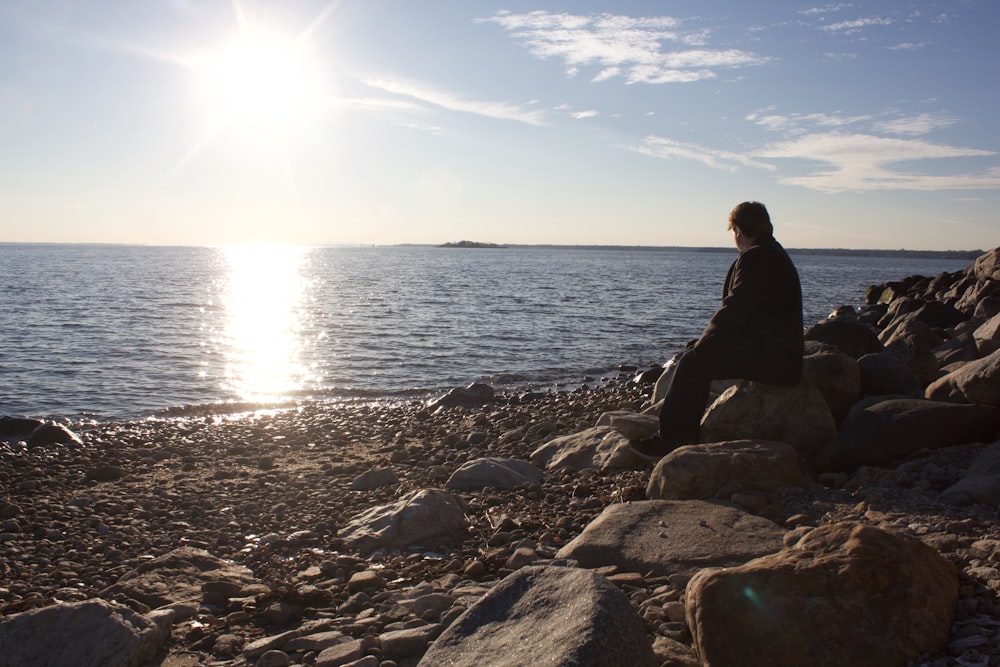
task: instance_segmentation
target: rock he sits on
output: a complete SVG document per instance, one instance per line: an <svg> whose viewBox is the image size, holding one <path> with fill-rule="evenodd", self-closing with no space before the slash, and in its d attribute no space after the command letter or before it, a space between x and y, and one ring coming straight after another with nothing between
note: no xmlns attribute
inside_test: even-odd
<svg viewBox="0 0 1000 667"><path fill-rule="evenodd" d="M703 443L742 439L758 439L784 442L794 447L803 457L810 458L836 438L836 423L825 398L809 379L804 377L798 385L787 387L742 380L725 391L709 408L702 420L700 438Z"/></svg>

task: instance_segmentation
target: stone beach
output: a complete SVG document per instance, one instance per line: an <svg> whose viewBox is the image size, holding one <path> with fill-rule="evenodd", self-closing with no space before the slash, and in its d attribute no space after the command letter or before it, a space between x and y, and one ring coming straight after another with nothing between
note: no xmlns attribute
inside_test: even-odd
<svg viewBox="0 0 1000 667"><path fill-rule="evenodd" d="M782 393L749 382L722 386L704 421L711 440L676 450L656 464L634 457L627 442L650 429L659 373L625 367L617 378L594 380L571 391L497 395L482 385L456 390L431 403L308 404L292 409L240 414L153 418L134 422L40 424L29 420L0 419L0 665L47 664L106 665L292 665L383 667L448 664L696 665L893 664L972 667L1000 664L1000 252L997 248L962 272L877 286L859 311L843 308L807 332L807 372L803 387ZM741 600L769 606L771 627L729 598L735 575ZM786 597L768 597L768 585L780 575Z"/></svg>

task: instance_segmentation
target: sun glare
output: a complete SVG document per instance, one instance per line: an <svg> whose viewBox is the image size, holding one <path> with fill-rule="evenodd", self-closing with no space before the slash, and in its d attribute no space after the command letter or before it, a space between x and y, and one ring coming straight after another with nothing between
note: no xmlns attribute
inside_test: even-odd
<svg viewBox="0 0 1000 667"><path fill-rule="evenodd" d="M223 299L226 316L225 346L227 387L243 400L262 402L284 400L304 388L309 380L309 372L300 359L303 346L301 312L307 289L307 282L302 273L306 250L302 248L265 244L227 247L223 250L229 268Z"/></svg>
<svg viewBox="0 0 1000 667"><path fill-rule="evenodd" d="M213 125L218 133L238 132L243 139L247 134L267 138L272 135L282 135L293 131L304 122L320 100L320 87L312 60L302 42L259 28L244 26L236 37L208 57L200 69L204 99Z"/></svg>

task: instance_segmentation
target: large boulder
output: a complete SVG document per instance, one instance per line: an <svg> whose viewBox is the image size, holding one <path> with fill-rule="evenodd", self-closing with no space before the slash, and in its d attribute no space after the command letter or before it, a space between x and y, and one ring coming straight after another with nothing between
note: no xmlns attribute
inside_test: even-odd
<svg viewBox="0 0 1000 667"><path fill-rule="evenodd" d="M814 463L815 469L823 471L850 471L864 465L882 466L894 463L921 449L934 449L980 441L991 441L1000 427L1000 410L982 406L951 403L921 399L895 398L876 398L859 401L847 416L835 441L818 456Z"/></svg>
<svg viewBox="0 0 1000 667"><path fill-rule="evenodd" d="M0 619L0 664L12 666L29 665L71 665L75 667L136 667L151 663L166 640L165 635L155 623L127 607L97 599L64 603L11 615Z"/></svg>
<svg viewBox="0 0 1000 667"><path fill-rule="evenodd" d="M858 360L861 396L904 395L918 397L923 395L924 386L906 361L894 352L884 350L879 352L865 355Z"/></svg>
<svg viewBox="0 0 1000 667"><path fill-rule="evenodd" d="M977 328L973 333L973 338L980 355L987 356L1000 349L1000 314L992 317Z"/></svg>
<svg viewBox="0 0 1000 667"><path fill-rule="evenodd" d="M880 336L886 350L895 354L905 362L924 386L937 379L940 370L933 350L943 342L944 337L922 322L915 320L905 320L900 326L887 328Z"/></svg>
<svg viewBox="0 0 1000 667"><path fill-rule="evenodd" d="M650 476L646 490L646 498L682 500L717 498L721 489L744 491L773 491L781 487L799 486L802 482L797 451L790 445L778 442L750 440L739 440L726 442L683 446L669 453L659 461Z"/></svg>
<svg viewBox="0 0 1000 667"><path fill-rule="evenodd" d="M652 667L659 664L654 655L643 624L624 593L604 577L590 571L573 568L529 565L508 576L447 628L432 644L418 664L424 666L450 665L454 667L479 667L486 664L496 667L513 667L548 664L569 667L613 667L617 666Z"/></svg>
<svg viewBox="0 0 1000 667"><path fill-rule="evenodd" d="M797 386L785 387L742 380L724 392L709 408L702 420L700 438L702 442L716 442L744 439L756 439L786 442L807 458L813 456L836 437L836 424L824 396L805 376Z"/></svg>
<svg viewBox="0 0 1000 667"><path fill-rule="evenodd" d="M979 256L976 260L973 266L973 271L976 278L981 281L991 280L1000 281L1000 246Z"/></svg>
<svg viewBox="0 0 1000 667"><path fill-rule="evenodd" d="M965 402L1000 408L1000 349L978 360L970 362L951 372L927 386L925 396L932 400Z"/></svg>
<svg viewBox="0 0 1000 667"><path fill-rule="evenodd" d="M206 551L190 547L181 547L144 563L123 575L118 581L101 592L103 598L135 599L152 608L180 602L196 603L202 600L204 583L213 582L226 582L235 592L241 588L258 582L248 568L219 558Z"/></svg>
<svg viewBox="0 0 1000 667"><path fill-rule="evenodd" d="M687 617L695 648L705 667L737 666L742 667L843 667L900 667L921 654L939 651L947 641L958 595L957 570L931 548L910 537L859 524L839 523L813 529L790 548L731 569L702 571L693 578L686 589Z"/></svg>
<svg viewBox="0 0 1000 667"><path fill-rule="evenodd" d="M498 489L509 489L528 485L535 486L540 485L544 477L543 473L530 463L522 460L487 457L472 460L464 463L451 475L446 484L448 489L464 491L475 491L490 487Z"/></svg>
<svg viewBox="0 0 1000 667"><path fill-rule="evenodd" d="M572 470L593 469L599 470L630 469L640 467L645 463L630 446L630 440L619 431L609 426L596 426L577 433L555 438L537 448L530 456L531 462L543 469L551 470L563 468Z"/></svg>
<svg viewBox="0 0 1000 667"><path fill-rule="evenodd" d="M877 352L882 349L882 345L875 333L867 326L861 323L856 319L838 317L822 321L808 328L804 335L806 341L817 341L831 345L855 359L870 353Z"/></svg>
<svg viewBox="0 0 1000 667"><path fill-rule="evenodd" d="M349 547L364 553L370 553L380 548L403 548L413 545L429 546L434 543L457 541L466 535L468 524L465 514L466 504L460 497L453 494L434 490L415 490L392 504L372 507L355 516L338 532L338 536Z"/></svg>
<svg viewBox="0 0 1000 667"><path fill-rule="evenodd" d="M573 540L557 552L556 557L574 559L584 568L614 566L625 572L654 573L664 576L675 574L689 576L703 567L730 567L782 548L783 528L766 519L749 514L728 505L702 501L649 500L610 505Z"/></svg>
<svg viewBox="0 0 1000 667"><path fill-rule="evenodd" d="M861 376L858 361L852 357L838 351L827 352L823 351L805 356L803 362L804 366L803 371L804 375L820 392L824 398L836 423L840 422L846 415L850 408L861 396Z"/></svg>

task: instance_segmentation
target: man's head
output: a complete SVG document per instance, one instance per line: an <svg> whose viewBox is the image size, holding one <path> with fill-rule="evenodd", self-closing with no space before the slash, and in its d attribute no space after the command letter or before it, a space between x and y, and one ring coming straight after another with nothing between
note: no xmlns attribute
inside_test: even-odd
<svg viewBox="0 0 1000 667"><path fill-rule="evenodd" d="M730 214L729 219L728 229L733 231L736 237L736 244L742 251L759 238L771 236L774 232L766 207L760 202L744 202L737 205Z"/></svg>

